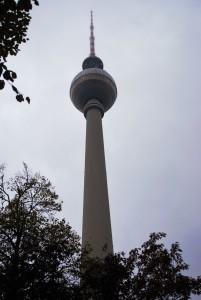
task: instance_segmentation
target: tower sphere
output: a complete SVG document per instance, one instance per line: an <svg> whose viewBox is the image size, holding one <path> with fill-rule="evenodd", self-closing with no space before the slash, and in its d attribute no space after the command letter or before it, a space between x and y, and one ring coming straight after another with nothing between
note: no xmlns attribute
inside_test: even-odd
<svg viewBox="0 0 201 300"><path fill-rule="evenodd" d="M105 112L111 108L115 101L117 96L117 90L116 85L112 77L104 70L100 68L95 66L96 67L87 68L80 72L73 80L70 89L70 96L73 103L77 109L84 113L85 107L89 101L95 99L99 101L102 105Z"/></svg>
<svg viewBox="0 0 201 300"><path fill-rule="evenodd" d="M95 106L101 110L102 115L111 108L115 101L117 96L117 90L116 85L111 75L106 72L103 68L103 63L101 59L95 55L95 44L94 46L95 37L94 36L93 15L91 11L91 24L90 28L91 32L90 39L90 55L84 61L82 65L83 71L82 71L76 75L71 84L70 91L70 97L72 101L76 108L85 114L89 108Z"/></svg>

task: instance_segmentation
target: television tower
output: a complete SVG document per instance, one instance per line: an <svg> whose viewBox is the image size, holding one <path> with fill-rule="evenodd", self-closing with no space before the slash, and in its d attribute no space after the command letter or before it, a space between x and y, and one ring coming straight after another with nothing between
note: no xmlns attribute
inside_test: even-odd
<svg viewBox="0 0 201 300"><path fill-rule="evenodd" d="M95 55L95 43L93 19L93 14L91 11L90 38L90 55L83 61L82 70L73 80L70 89L70 96L75 107L83 113L86 119L86 137L84 191L83 219L82 236L82 247L89 246L92 251L91 255L96 257L103 258L108 254L113 252L113 248L111 224L109 204L105 159L103 135L102 124L102 120L104 113L110 109L116 100L117 94L117 90L116 85L113 79L103 68L103 63L101 59Z"/></svg>

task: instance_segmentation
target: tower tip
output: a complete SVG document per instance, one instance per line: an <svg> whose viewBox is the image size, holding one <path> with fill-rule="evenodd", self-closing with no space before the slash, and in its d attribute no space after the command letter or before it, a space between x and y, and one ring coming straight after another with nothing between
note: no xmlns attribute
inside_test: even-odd
<svg viewBox="0 0 201 300"><path fill-rule="evenodd" d="M95 41L94 32L93 17L93 12L91 9L90 13L91 17L90 32L90 56L95 56Z"/></svg>

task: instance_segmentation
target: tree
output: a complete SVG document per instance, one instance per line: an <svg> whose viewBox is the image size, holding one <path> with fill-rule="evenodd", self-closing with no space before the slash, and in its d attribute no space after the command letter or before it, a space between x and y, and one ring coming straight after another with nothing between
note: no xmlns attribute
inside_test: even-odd
<svg viewBox="0 0 201 300"><path fill-rule="evenodd" d="M70 226L63 220L59 220L55 217L55 213L61 211L61 204L49 180L39 174L32 175L24 163L23 173L19 174L7 181L4 178L4 168L1 166L0 187L0 202L1 202L0 215L0 299L4 300L13 299L17 300L22 299L64 299L62 298L71 299L78 284L80 249L79 237L72 230Z"/></svg>
<svg viewBox="0 0 201 300"><path fill-rule="evenodd" d="M152 233L147 241L139 248L135 248L126 256L123 252L108 256L103 260L93 258L83 248L82 253L79 238L64 219L60 220L55 215L61 210L61 204L56 193L49 180L37 173L33 175L24 163L23 172L18 174L9 180L5 180L5 167L0 167L0 292L0 300L61 300L65 299L74 300L157 300L166 299L185 300L190 299L191 294L201 295L201 277L193 278L182 273L188 269L188 265L183 261L181 248L178 243L173 243L168 250L160 239L165 237L165 233Z"/></svg>
<svg viewBox="0 0 201 300"><path fill-rule="evenodd" d="M9 55L15 56L18 54L20 45L27 42L27 32L31 19L30 12L32 8L32 3L39 6L39 2L36 0L0 0L0 89L3 89L5 86L5 82L9 83L16 94L16 99L20 102L24 101L24 97L13 84L14 80L17 78L17 74L13 71L8 69L6 62ZM25 97L26 101L30 103L29 97Z"/></svg>
<svg viewBox="0 0 201 300"><path fill-rule="evenodd" d="M183 261L181 248L177 242L171 245L169 251L160 240L167 235L163 233L152 233L149 238L140 248L136 248L130 251L128 257L123 253L107 256L104 261L97 259L89 261L87 257L83 264L84 271L82 275L82 287L83 299L87 299L108 300L135 300L178 299L182 300L190 299L191 294L201 295L201 277L193 278L183 274L182 272L188 269L188 265Z"/></svg>

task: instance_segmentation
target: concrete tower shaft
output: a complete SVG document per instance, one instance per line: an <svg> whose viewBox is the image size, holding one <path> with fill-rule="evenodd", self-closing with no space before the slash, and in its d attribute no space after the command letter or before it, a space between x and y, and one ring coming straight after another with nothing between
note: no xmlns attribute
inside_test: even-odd
<svg viewBox="0 0 201 300"><path fill-rule="evenodd" d="M86 114L87 125L86 132L86 141L85 164L84 193L83 219L82 242L83 247L87 246L88 243L92 249L94 255L101 258L109 253L113 253L112 232L111 227L109 203L106 171L103 136L102 125L102 114L100 110L93 106Z"/></svg>
<svg viewBox="0 0 201 300"><path fill-rule="evenodd" d="M85 247L88 245L92 251L90 255L102 258L108 254L113 252L113 247L110 214L105 159L102 125L102 118L105 112L111 108L115 101L117 96L117 90L116 85L112 77L104 70L102 61L99 57L95 56L93 16L91 15L90 56L85 59L82 65L83 69L73 80L70 89L70 96L73 103L77 109L84 113L86 120L86 141L85 164L84 191L83 219L82 240L82 246Z"/></svg>

